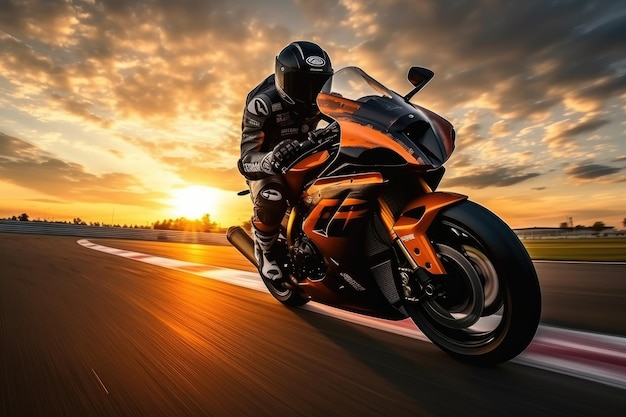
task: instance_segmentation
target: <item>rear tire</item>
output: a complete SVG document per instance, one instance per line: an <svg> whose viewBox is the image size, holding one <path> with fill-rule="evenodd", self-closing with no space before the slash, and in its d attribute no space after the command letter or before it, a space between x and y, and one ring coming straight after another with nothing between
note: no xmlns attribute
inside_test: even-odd
<svg viewBox="0 0 626 417"><path fill-rule="evenodd" d="M282 287L281 283L276 283L261 277L264 283L273 297L285 305L291 307L296 307L301 306L309 302L309 298L304 298L299 292L289 289Z"/></svg>
<svg viewBox="0 0 626 417"><path fill-rule="evenodd" d="M259 268L254 254L254 243L251 237L244 229L239 226L231 226L227 232L227 240L254 265ZM300 306L306 304L309 300L305 298L298 292L285 288L280 284L264 278L260 274L260 277L272 296L285 305L292 307Z"/></svg>
<svg viewBox="0 0 626 417"><path fill-rule="evenodd" d="M301 306L309 302L309 299L302 296L298 289L292 290L283 286L283 281L277 282L266 279L262 276L261 277L272 296L285 305L292 307L296 307ZM287 254L288 250L284 237L280 236L276 245L280 245L284 248L280 251L284 256L277 261L282 264L282 268L283 274L289 274L289 264L290 262Z"/></svg>
<svg viewBox="0 0 626 417"><path fill-rule="evenodd" d="M429 339L447 353L461 361L483 366L493 365L510 360L519 354L527 347L534 337L541 316L541 294L536 272L526 250L512 230L494 214L485 208L470 201L464 201L441 212L430 227L428 233L429 238L435 245L448 275L436 281L441 283L445 295L417 304L407 304L407 309L414 322Z"/></svg>

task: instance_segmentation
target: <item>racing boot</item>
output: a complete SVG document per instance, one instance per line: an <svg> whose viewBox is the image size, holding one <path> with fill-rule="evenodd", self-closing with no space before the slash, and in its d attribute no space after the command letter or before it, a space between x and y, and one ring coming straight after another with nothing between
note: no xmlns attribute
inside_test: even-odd
<svg viewBox="0 0 626 417"><path fill-rule="evenodd" d="M255 255L258 265L259 272L263 278L275 282L281 281L284 277L283 272L278 263L276 255L274 253L274 245L278 237L278 232L270 233L261 231L255 227L253 222L253 231Z"/></svg>

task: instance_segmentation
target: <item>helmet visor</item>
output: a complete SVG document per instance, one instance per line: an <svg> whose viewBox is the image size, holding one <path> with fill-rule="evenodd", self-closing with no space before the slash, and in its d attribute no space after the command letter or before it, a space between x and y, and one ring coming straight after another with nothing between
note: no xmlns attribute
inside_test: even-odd
<svg viewBox="0 0 626 417"><path fill-rule="evenodd" d="M302 103L308 106L314 106L318 94L331 75L330 73L324 72L323 73L298 71L290 71L283 74L283 90L293 101Z"/></svg>

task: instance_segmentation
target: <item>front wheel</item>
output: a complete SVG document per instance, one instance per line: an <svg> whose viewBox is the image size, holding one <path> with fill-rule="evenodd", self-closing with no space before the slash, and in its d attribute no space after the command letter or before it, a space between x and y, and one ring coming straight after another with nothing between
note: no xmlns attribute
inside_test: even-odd
<svg viewBox="0 0 626 417"><path fill-rule="evenodd" d="M533 339L539 322L541 311L541 296L536 272L526 250L512 230L494 214L485 208L470 201L465 201L441 211L428 230L428 237L433 243L446 270L446 276L433 278L438 290L436 297L417 303L407 303L406 307L412 319L420 329L432 342L457 359L478 365L493 365L512 359L523 351Z"/></svg>

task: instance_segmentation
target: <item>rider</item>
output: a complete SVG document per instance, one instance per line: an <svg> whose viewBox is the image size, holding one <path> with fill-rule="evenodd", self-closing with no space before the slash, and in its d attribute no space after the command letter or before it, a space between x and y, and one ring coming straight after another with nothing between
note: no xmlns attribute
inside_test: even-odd
<svg viewBox="0 0 626 417"><path fill-rule="evenodd" d="M321 114L316 104L316 96L333 73L331 61L327 53L317 44L305 41L297 41L289 44L275 58L275 71L248 94L242 122L241 156L237 165L250 188L254 211L251 221L259 272L264 278L279 282L285 275L277 263L277 250L274 244L277 239L281 222L288 206L284 181L280 171L298 158L300 143L312 137L331 140L340 137L337 123L332 123L323 129L315 130L321 119Z"/></svg>

